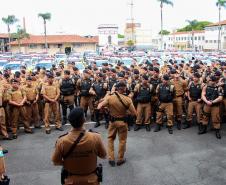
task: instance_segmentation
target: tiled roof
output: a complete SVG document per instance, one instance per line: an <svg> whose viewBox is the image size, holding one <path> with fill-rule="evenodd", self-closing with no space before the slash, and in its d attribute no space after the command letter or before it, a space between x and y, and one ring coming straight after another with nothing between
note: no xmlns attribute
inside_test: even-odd
<svg viewBox="0 0 226 185"><path fill-rule="evenodd" d="M48 35L47 38L47 43L49 44L53 44L70 43L98 43L98 37L84 37L77 35ZM30 35L30 37L21 40L21 45L34 44L44 44L45 42L45 37L42 35ZM18 42L16 41L12 42L11 41L11 45L18 45Z"/></svg>
<svg viewBox="0 0 226 185"><path fill-rule="evenodd" d="M218 26L220 22L220 25L226 25L226 20L223 20L223 21L211 24L206 27L209 27Z"/></svg>
<svg viewBox="0 0 226 185"><path fill-rule="evenodd" d="M192 31L187 31L189 32L177 32L170 34L172 35L176 35L187 34L191 34L192 32ZM203 30L196 30L194 31L193 32L194 34L201 33L205 33L205 31Z"/></svg>
<svg viewBox="0 0 226 185"><path fill-rule="evenodd" d="M4 33L0 33L0 38L8 38L8 34Z"/></svg>

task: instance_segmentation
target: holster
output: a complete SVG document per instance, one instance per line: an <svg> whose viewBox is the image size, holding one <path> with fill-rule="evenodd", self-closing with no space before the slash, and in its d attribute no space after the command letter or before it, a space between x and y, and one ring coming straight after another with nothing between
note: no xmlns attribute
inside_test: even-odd
<svg viewBox="0 0 226 185"><path fill-rule="evenodd" d="M65 180L69 175L68 171L65 169L63 168L65 167L62 167L61 172L61 184L64 185L65 184Z"/></svg>
<svg viewBox="0 0 226 185"><path fill-rule="evenodd" d="M98 164L97 168L96 169L96 174L98 178L98 182L102 182L103 178L103 168L102 164Z"/></svg>

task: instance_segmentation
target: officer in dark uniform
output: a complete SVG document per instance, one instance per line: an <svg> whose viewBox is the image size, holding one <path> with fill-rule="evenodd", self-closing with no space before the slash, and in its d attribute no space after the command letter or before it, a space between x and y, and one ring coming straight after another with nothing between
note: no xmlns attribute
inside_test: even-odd
<svg viewBox="0 0 226 185"><path fill-rule="evenodd" d="M96 109L99 103L102 101L106 94L108 89L108 85L103 80L104 75L102 73L98 73L96 77L96 81L93 83L89 92L91 94L95 96L94 103L94 108L96 120L95 128L100 126L100 115L102 112L105 116L106 112L105 114L104 110L100 110ZM106 130L108 128L108 124L106 121L105 126Z"/></svg>
<svg viewBox="0 0 226 185"><path fill-rule="evenodd" d="M193 79L194 80L190 82L188 86L188 90L187 95L189 101L188 105L188 109L187 118L184 126L183 129L186 129L190 127L192 123L192 119L193 111L195 110L196 115L197 119L197 122L199 126L199 130L200 128L200 118L201 114L202 100L201 101L202 87L203 87L199 79L200 77L199 73L195 73Z"/></svg>
<svg viewBox="0 0 226 185"><path fill-rule="evenodd" d="M78 80L78 79L82 78L81 77L79 73L79 71L77 67L73 67L73 71L72 78L74 79L75 83L76 85ZM74 97L75 105L76 107L80 105L80 100L78 94L77 96L77 92L76 91ZM77 90L77 87L76 88Z"/></svg>
<svg viewBox="0 0 226 185"><path fill-rule="evenodd" d="M61 96L60 100L62 108L62 112L63 116L62 125L65 125L67 121L67 108L71 109L69 110L71 111L74 107L74 97L76 86L75 88L75 83L74 79L70 77L70 72L69 70L65 70L64 73L64 78L59 81L60 91Z"/></svg>
<svg viewBox="0 0 226 185"><path fill-rule="evenodd" d="M216 137L217 139L221 139L220 128L220 103L222 102L223 98L223 89L217 85L217 78L213 75L209 77L211 78L210 79L206 86L203 88L202 95L202 100L203 100L205 104L203 108L203 116L201 122L201 128L198 134L203 134L207 133L207 127L209 120L210 116L211 117L213 126L216 132Z"/></svg>
<svg viewBox="0 0 226 185"><path fill-rule="evenodd" d="M163 122L162 119L163 114L166 113L167 117L167 122L168 130L169 134L173 134L173 99L175 95L175 91L174 87L169 81L170 79L168 75L164 75L163 78L163 82L157 86L156 93L158 95L159 103L159 107L157 111L157 117L156 124L157 124L155 129L154 132L158 132L161 130L161 126Z"/></svg>
<svg viewBox="0 0 226 185"><path fill-rule="evenodd" d="M99 185L98 178L96 173L97 165L97 156L103 159L107 156L106 150L102 141L101 135L97 133L93 133L85 131L84 124L85 120L84 116L84 112L82 108L75 108L69 113L68 119L73 127L70 132L62 136L58 139L56 143L55 150L53 153L52 158L54 165L58 165L63 166L65 172L67 172L67 176L65 180L64 185ZM73 149L72 146L79 137L79 139L77 144ZM66 158L66 155L70 150L72 147L71 151Z"/></svg>
<svg viewBox="0 0 226 185"><path fill-rule="evenodd" d="M138 131L139 130L142 123L142 120L144 120L144 123L147 131L150 131L150 124L151 106L151 100L153 88L152 85L148 83L148 79L149 80L147 75L143 75L142 78L142 83L141 83L137 85L136 86L134 90L134 94L138 94L136 96L136 100L138 104L137 107L137 115L136 124L134 130L134 131Z"/></svg>
<svg viewBox="0 0 226 185"><path fill-rule="evenodd" d="M115 69L111 69L111 70L110 76L108 81L109 89L110 93L112 89L112 88L114 85L114 83L115 85L117 81L117 77L116 70Z"/></svg>

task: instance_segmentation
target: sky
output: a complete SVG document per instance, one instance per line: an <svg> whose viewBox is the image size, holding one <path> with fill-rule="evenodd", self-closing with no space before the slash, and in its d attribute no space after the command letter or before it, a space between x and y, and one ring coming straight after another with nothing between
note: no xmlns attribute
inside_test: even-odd
<svg viewBox="0 0 226 185"><path fill-rule="evenodd" d="M36 34L43 34L43 22L41 18L38 18L38 13L50 12L52 16L51 20L47 22L47 34L68 34L91 35L97 35L97 27L101 24L117 24L119 27L119 31L122 35L124 32L126 22L130 22L130 8L129 4L131 0L0 0L1 4L0 9L0 33L7 32L6 25L1 20L2 17L7 17L7 15L15 15L20 21L11 27L12 32L16 30L16 25L23 25L23 18L25 16L27 33ZM174 29L182 27L186 25L186 20L191 20L195 19L200 20L204 20L214 22L218 22L218 10L216 6L216 0L172 0L174 4L173 7L165 5L163 10L164 28L171 31ZM134 0L134 16L135 22L140 22L143 29L151 29L153 34L160 32L160 8L158 0ZM222 20L226 20L226 9L222 9Z"/></svg>

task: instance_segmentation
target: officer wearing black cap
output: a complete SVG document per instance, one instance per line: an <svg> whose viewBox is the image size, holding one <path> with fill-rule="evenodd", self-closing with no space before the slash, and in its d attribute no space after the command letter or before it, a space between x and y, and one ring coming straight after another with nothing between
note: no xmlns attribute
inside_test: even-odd
<svg viewBox="0 0 226 185"><path fill-rule="evenodd" d="M173 99L175 95L175 90L173 85L171 85L169 81L170 79L168 75L163 75L162 82L162 83L157 86L156 93L158 97L159 101L159 106L157 112L156 127L154 131L155 132L159 132L163 123L162 117L165 112L167 116L167 122L168 130L169 134L173 134Z"/></svg>
<svg viewBox="0 0 226 185"><path fill-rule="evenodd" d="M135 86L134 93L135 94L137 103L138 103L137 108L137 115L136 124L134 130L134 131L138 131L141 127L143 121L141 120L144 120L144 123L147 131L150 131L150 123L151 105L151 100L152 96L153 88L152 84L149 84L149 79L147 75L143 75L142 78L142 83L141 83Z"/></svg>
<svg viewBox="0 0 226 185"><path fill-rule="evenodd" d="M74 79L76 86L76 91L74 96L74 100L76 108L78 105L79 107L80 101L77 90L77 82L81 77L79 73L79 69L77 67L73 67L72 79L73 78Z"/></svg>
<svg viewBox="0 0 226 185"><path fill-rule="evenodd" d="M61 96L60 101L62 108L62 112L63 116L62 125L65 125L67 121L67 108L71 109L69 110L71 111L74 107L74 96L76 88L76 85L74 80L70 75L70 71L68 70L64 70L64 75L63 79L60 79L59 84Z"/></svg>
<svg viewBox="0 0 226 185"><path fill-rule="evenodd" d="M199 132L199 134L205 134L207 131L207 127L209 120L210 116L212 120L213 127L215 130L216 137L217 139L221 139L220 128L221 124L220 123L220 105L223 99L223 91L222 87L218 86L217 83L217 79L213 74L212 76L211 74L210 79L206 86L204 86L202 93L202 100L203 100L205 104L203 108L203 115L201 121L201 128Z"/></svg>
<svg viewBox="0 0 226 185"><path fill-rule="evenodd" d="M63 166L63 171L67 174L66 179L63 180L63 184L68 184L68 182L73 185L77 184L90 185L99 185L97 173L96 168L97 170L97 156L103 159L106 158L107 153L102 140L101 135L97 133L87 132L84 127L85 118L84 117L84 112L82 108L79 107L72 110L69 115L68 119L72 126L72 128L69 133L63 135L59 137L56 143L54 153L53 151L52 160L54 165L58 165Z"/></svg>
<svg viewBox="0 0 226 185"><path fill-rule="evenodd" d="M89 92L91 94L94 96L95 96L94 103L94 109L96 121L95 127L99 127L100 125L100 116L101 114L105 115L105 117L107 116L104 110L99 110L97 109L97 105L101 102L107 93L108 88L108 84L104 82L103 77L105 76L101 73L99 73L96 75L96 79L94 83L93 83ZM108 128L108 124L106 121L105 126L106 130Z"/></svg>

